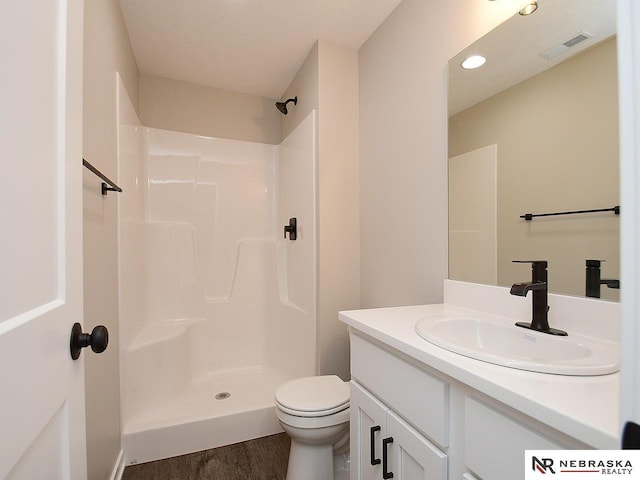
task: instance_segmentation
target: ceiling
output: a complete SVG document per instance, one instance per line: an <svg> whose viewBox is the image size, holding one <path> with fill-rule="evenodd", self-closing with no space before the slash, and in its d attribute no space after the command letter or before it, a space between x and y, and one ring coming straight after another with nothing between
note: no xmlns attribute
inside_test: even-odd
<svg viewBox="0 0 640 480"><path fill-rule="evenodd" d="M401 0L119 0L139 70L144 73L244 93L277 99L281 97L317 40L358 49L395 8Z"/></svg>
<svg viewBox="0 0 640 480"><path fill-rule="evenodd" d="M515 15L451 59L449 63L449 115L453 115L518 83L562 62L571 56L593 46L615 34L616 30L616 2L612 0L538 0L539 8L533 15L525 16ZM571 39L581 32L585 32L592 37L575 45L561 54L549 60L538 55ZM464 70L459 66L466 57L479 54L487 58L486 64L475 70Z"/></svg>

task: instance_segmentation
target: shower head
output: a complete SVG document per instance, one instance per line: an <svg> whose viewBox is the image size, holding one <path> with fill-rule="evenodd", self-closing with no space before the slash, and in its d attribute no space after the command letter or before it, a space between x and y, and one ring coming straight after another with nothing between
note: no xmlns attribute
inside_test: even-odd
<svg viewBox="0 0 640 480"><path fill-rule="evenodd" d="M293 102L295 106L296 104L297 106L297 96L289 99L284 102L276 102L275 105L278 110L283 114L286 115L288 114L287 105L289 102Z"/></svg>

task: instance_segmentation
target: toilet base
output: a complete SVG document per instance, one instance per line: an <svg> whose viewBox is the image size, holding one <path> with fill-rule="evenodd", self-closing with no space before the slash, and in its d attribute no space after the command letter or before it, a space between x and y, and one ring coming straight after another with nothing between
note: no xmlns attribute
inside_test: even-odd
<svg viewBox="0 0 640 480"><path fill-rule="evenodd" d="M350 480L350 454L348 448L342 453L336 453L334 448L334 480Z"/></svg>
<svg viewBox="0 0 640 480"><path fill-rule="evenodd" d="M311 445L302 443L292 439L288 466L286 480L334 480L334 470L333 459L334 451L332 445Z"/></svg>
<svg viewBox="0 0 640 480"><path fill-rule="evenodd" d="M335 455L341 455L341 461L337 466L348 470L349 432L349 423L345 422L320 428L301 428L295 427L281 421L281 425L285 431L291 438L291 445L286 480L334 480L334 470L336 466L334 460Z"/></svg>

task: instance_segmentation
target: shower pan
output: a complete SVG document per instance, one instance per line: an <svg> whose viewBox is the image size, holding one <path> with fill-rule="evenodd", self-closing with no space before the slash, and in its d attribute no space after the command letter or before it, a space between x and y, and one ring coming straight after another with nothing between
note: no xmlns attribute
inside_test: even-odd
<svg viewBox="0 0 640 480"><path fill-rule="evenodd" d="M120 93L119 178L124 190L119 205L119 246L121 401L123 444L127 464L145 462L242 441L282 431L275 416L274 391L281 383L293 378L315 374L316 249L315 218L315 113L311 113L279 146L193 135L140 126L126 94ZM283 228L293 216L298 219L297 241L282 238Z"/></svg>

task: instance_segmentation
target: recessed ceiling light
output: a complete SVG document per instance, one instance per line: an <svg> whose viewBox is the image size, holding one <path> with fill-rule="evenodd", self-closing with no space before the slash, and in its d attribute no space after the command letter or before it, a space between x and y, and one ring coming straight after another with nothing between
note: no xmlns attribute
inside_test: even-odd
<svg viewBox="0 0 640 480"><path fill-rule="evenodd" d="M482 56L478 55L473 55L464 60L461 65L463 69L473 69L478 68L485 64L486 58Z"/></svg>
<svg viewBox="0 0 640 480"><path fill-rule="evenodd" d="M519 13L520 15L525 16L533 14L538 8L538 4L537 1L533 1L520 10Z"/></svg>

